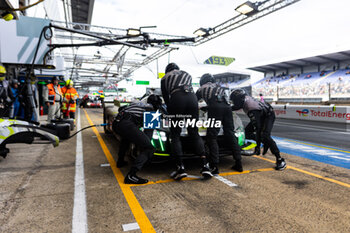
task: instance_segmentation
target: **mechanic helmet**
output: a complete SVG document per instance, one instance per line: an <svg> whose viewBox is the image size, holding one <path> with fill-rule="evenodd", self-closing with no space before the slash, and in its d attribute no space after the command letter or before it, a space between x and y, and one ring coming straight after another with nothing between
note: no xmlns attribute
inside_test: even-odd
<svg viewBox="0 0 350 233"><path fill-rule="evenodd" d="M13 14L9 13L10 12L6 12L2 14L1 13L1 18L5 20L6 21L10 21L14 18Z"/></svg>
<svg viewBox="0 0 350 233"><path fill-rule="evenodd" d="M213 75L208 73L204 74L203 74L200 79L200 86L201 86L209 82L214 83L215 83L215 79Z"/></svg>
<svg viewBox="0 0 350 233"><path fill-rule="evenodd" d="M151 104L155 110L157 110L161 107L162 103L162 100L160 96L159 95L151 94L147 99L147 103Z"/></svg>
<svg viewBox="0 0 350 233"><path fill-rule="evenodd" d="M17 89L19 84L19 83L17 79L13 79L11 82L12 87L16 87L14 86L17 85Z"/></svg>
<svg viewBox="0 0 350 233"><path fill-rule="evenodd" d="M166 66L165 73L166 73L170 72L174 70L180 70L179 66L175 63L170 63Z"/></svg>
<svg viewBox="0 0 350 233"><path fill-rule="evenodd" d="M243 107L245 101L245 97L248 95L244 89L236 89L231 92L230 99L232 101L233 105L236 109L239 109Z"/></svg>
<svg viewBox="0 0 350 233"><path fill-rule="evenodd" d="M65 84L68 88L69 85L69 87L73 87L73 83L74 84L72 80L68 79Z"/></svg>
<svg viewBox="0 0 350 233"><path fill-rule="evenodd" d="M6 70L4 66L0 63L0 81L1 81L5 80L6 72Z"/></svg>

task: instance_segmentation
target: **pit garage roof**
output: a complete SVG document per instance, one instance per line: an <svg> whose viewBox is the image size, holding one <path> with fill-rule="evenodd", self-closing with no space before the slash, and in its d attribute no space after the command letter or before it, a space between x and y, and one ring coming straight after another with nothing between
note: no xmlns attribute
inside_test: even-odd
<svg viewBox="0 0 350 233"><path fill-rule="evenodd" d="M284 70L292 68L301 67L311 66L315 65L316 66L328 63L338 63L342 61L349 60L350 60L350 50L346 50L346 51L331 53L320 55L309 57L298 59L281 62L264 65L252 67L248 68L248 69L260 72L265 72L263 73L274 71Z"/></svg>
<svg viewBox="0 0 350 233"><path fill-rule="evenodd" d="M235 80L239 80L243 79L248 78L251 76L247 74L238 73L230 72L224 72L226 73L222 73L213 75L215 79L216 78L227 78L231 77L235 79Z"/></svg>
<svg viewBox="0 0 350 233"><path fill-rule="evenodd" d="M92 15L94 4L94 0L71 0L72 12L73 22L91 24Z"/></svg>

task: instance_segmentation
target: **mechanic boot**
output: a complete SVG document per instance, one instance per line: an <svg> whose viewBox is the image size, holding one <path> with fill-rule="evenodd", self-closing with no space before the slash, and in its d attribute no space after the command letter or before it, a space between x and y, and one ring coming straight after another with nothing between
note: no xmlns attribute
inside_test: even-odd
<svg viewBox="0 0 350 233"><path fill-rule="evenodd" d="M241 160L237 160L236 159L235 164L233 167L232 165L232 169L238 171L239 172L243 172L243 168L242 165Z"/></svg>
<svg viewBox="0 0 350 233"><path fill-rule="evenodd" d="M142 179L144 178L139 177L135 174L128 173L124 180L124 183L127 184L144 184L148 183L148 180L146 179Z"/></svg>
<svg viewBox="0 0 350 233"><path fill-rule="evenodd" d="M217 166L213 165L215 166L210 167L210 171L212 175L218 175L219 174L219 170Z"/></svg>
<svg viewBox="0 0 350 233"><path fill-rule="evenodd" d="M275 169L278 170L284 170L286 167L286 163L284 159L285 158L278 158L277 160Z"/></svg>
<svg viewBox="0 0 350 233"><path fill-rule="evenodd" d="M173 178L175 180L180 180L186 177L187 177L187 173L186 173L183 165L179 166L178 164L177 168L178 169L170 174L171 178Z"/></svg>
<svg viewBox="0 0 350 233"><path fill-rule="evenodd" d="M204 178L204 179L208 179L212 177L213 176L210 170L209 163L206 163L202 168L200 172Z"/></svg>

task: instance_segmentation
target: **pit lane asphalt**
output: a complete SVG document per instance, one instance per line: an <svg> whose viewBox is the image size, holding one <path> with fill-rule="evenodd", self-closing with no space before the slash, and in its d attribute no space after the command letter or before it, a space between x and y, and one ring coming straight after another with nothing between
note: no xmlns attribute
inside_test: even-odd
<svg viewBox="0 0 350 233"><path fill-rule="evenodd" d="M149 229L158 232L253 232L270 231L274 232L350 232L350 212L348 203L350 203L350 174L349 170L290 155L283 154L290 167L284 171L274 171L273 156L243 157L244 173L233 172L230 168L233 162L231 157L222 158L220 165L221 176L239 187L232 187L216 178L205 181L194 178L179 182L172 182L168 177L173 168L172 163L151 164L138 174L151 180L150 185L134 186L119 184L114 174L120 172L125 175L128 171L128 167L112 171L111 167L103 167L99 165L108 163L105 153L109 151L115 160L117 159L118 143L113 136L104 134L102 128L98 128L97 132L90 129L83 132L83 145L88 226L90 232L123 232L122 225L138 221L145 233L144 219L139 219L142 211L149 221ZM0 232L71 232L74 186L74 167L76 139L61 143L56 149L46 145L30 145L10 146L11 154L5 159L0 158ZM199 175L198 159L185 160L187 172L192 175ZM88 109L87 114L95 124L102 123L102 109ZM90 124L82 110L81 119L83 128ZM133 194L142 209L135 209L135 202L127 202ZM102 150L100 142L105 143L106 147ZM129 232L140 232L139 229ZM102 141L98 140L100 135Z"/></svg>
<svg viewBox="0 0 350 233"><path fill-rule="evenodd" d="M350 150L350 124L329 122L305 121L300 120L288 119L284 119L276 118L276 120L272 131L272 135L274 136L302 141L322 145L339 148L340 149ZM240 114L239 115L245 126L249 121L249 119L246 115Z"/></svg>

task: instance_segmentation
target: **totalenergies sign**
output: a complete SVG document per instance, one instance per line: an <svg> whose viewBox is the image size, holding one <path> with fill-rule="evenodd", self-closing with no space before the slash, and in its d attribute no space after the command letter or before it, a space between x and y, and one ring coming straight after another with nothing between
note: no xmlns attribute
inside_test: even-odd
<svg viewBox="0 0 350 233"><path fill-rule="evenodd" d="M302 116L307 117L310 112L310 115L314 117L327 118L334 118L350 120L350 113L344 113L338 112L331 110L333 111L323 111L317 110L319 111L314 110L304 109L302 110L296 110L297 114L298 112L299 116Z"/></svg>
<svg viewBox="0 0 350 233"><path fill-rule="evenodd" d="M309 110L308 109L305 109L301 110L296 110L297 113L299 113L299 116L308 116Z"/></svg>
<svg viewBox="0 0 350 233"><path fill-rule="evenodd" d="M273 105L277 118L295 119L320 121L337 122L350 123L350 107L346 106L337 106L336 108L332 106L324 106L288 105Z"/></svg>
<svg viewBox="0 0 350 233"><path fill-rule="evenodd" d="M330 118L336 118L350 120L350 113L339 113L332 111L317 111L311 110L311 115L315 117Z"/></svg>

